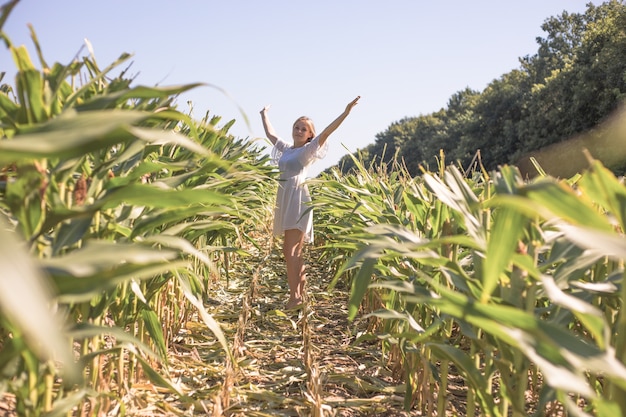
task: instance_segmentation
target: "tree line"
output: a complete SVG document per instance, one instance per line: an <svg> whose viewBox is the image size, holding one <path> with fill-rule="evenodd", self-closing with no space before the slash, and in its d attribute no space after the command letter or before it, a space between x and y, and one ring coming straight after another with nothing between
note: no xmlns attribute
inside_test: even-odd
<svg viewBox="0 0 626 417"><path fill-rule="evenodd" d="M394 160L400 161L412 175L420 175L422 167L429 170L443 163L453 163L468 171L477 163L490 170L504 164L515 164L527 154L550 145L562 142L599 125L622 105L626 96L626 6L623 1L611 0L596 6L590 3L584 13L569 13L565 11L560 15L546 19L541 27L546 36L537 38L538 48L536 54L519 58L520 66L494 80L482 91L467 88L452 95L444 108L430 114L408 117L392 123L385 131L377 134L374 143L358 151L359 157L367 166L389 165ZM343 174L351 171L355 165L351 155L346 155L339 162L337 167ZM624 172L626 164L625 160L609 167L615 172Z"/></svg>

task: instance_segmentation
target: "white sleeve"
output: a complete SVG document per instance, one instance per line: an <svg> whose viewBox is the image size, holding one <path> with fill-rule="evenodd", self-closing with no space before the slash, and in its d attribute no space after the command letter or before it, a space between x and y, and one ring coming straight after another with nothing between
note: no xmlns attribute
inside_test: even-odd
<svg viewBox="0 0 626 417"><path fill-rule="evenodd" d="M325 142L323 146L320 146L319 141L319 136L313 139L312 141L305 145L300 157L300 162L305 166L310 164L317 160L325 157L327 153L328 149L328 141Z"/></svg>
<svg viewBox="0 0 626 417"><path fill-rule="evenodd" d="M284 151L286 149L290 146L285 142L282 139L278 138L271 151L271 160L274 165L278 165L278 162Z"/></svg>

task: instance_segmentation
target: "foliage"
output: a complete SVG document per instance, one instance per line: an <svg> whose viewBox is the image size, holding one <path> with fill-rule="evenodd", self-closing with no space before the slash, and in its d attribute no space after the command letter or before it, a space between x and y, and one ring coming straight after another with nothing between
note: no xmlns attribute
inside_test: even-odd
<svg viewBox="0 0 626 417"><path fill-rule="evenodd" d="M15 85L3 84L0 93L0 166L2 170L0 209L3 272L0 278L0 367L3 376L0 391L14 396L18 415L27 416L74 411L96 415L117 407L134 382L144 377L176 395L182 395L168 378L167 349L186 319L196 313L213 333L225 358L232 354L218 322L203 309L202 300L224 271L228 277L229 257L246 255L239 249L257 223L266 222L268 200L276 185L261 150L228 134L232 121L219 128L217 115L197 121L175 109L175 97L199 84L167 87L132 86L124 71L112 76L114 70L131 58L126 53L102 70L93 56L85 56L70 63L49 65L44 61L35 32L31 31L42 69L35 67L25 46L14 46L3 32L2 36L16 64ZM2 23L11 7L3 8Z"/></svg>
<svg viewBox="0 0 626 417"><path fill-rule="evenodd" d="M479 151L484 167L491 170L505 164L516 164L523 156L549 145L567 140L598 125L617 110L624 102L626 94L626 6L622 1L611 0L597 6L590 3L583 14L563 12L560 16L547 18L542 27L547 37L538 39L538 53L520 59L520 67L494 80L481 92L466 89L453 95L446 107L432 114L406 118L391 124L386 131L378 134L374 143L360 151L366 165L387 163L397 154L412 175L419 175L421 165L427 166L435 165L441 149L450 161L468 170ZM338 165L344 174L355 168L350 157L346 155ZM621 172L624 161L608 166L616 172Z"/></svg>
<svg viewBox="0 0 626 417"><path fill-rule="evenodd" d="M539 404L535 415L543 415L556 404L575 415L618 416L626 411L622 390L626 389L625 344L621 330L624 317L622 308L625 249L624 243L626 187L597 161L590 161L591 170L566 181L545 177L525 183L516 168L508 166L492 173L474 172L466 179L455 166L415 178L398 166L389 172L366 170L362 161L354 160L359 170L349 175L320 178L317 208L325 231L324 256L337 261L335 283L345 282L353 288L348 311L351 319L363 314L371 319L372 336L380 339L390 361L395 360L397 369L405 369L406 408L418 407L425 413L427 404L437 403L438 415L444 415L447 400L435 394L447 390L447 374L459 372L469 388L467 415L529 415L528 402Z"/></svg>

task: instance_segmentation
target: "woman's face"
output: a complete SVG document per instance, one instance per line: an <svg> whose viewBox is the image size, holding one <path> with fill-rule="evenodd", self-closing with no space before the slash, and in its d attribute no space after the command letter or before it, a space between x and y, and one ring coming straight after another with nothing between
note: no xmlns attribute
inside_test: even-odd
<svg viewBox="0 0 626 417"><path fill-rule="evenodd" d="M294 123L292 133L293 138L294 142L294 147L300 147L307 143L314 135L313 131L309 122L303 119L299 119Z"/></svg>

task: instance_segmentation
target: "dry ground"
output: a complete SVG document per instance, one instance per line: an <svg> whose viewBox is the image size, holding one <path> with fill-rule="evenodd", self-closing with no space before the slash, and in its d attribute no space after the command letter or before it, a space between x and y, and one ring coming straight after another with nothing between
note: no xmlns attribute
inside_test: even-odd
<svg viewBox="0 0 626 417"><path fill-rule="evenodd" d="M307 301L303 310L293 313L283 312L288 293L284 263L279 245L272 241L265 248L252 250L252 256L237 261L226 288L213 293L206 307L223 327L234 353L234 364L220 353L213 335L199 322L187 322L171 353L172 374L194 400L193 406L171 403L176 409L186 409L186 415L271 416L422 416L418 411L405 412L403 407L405 386L388 366L377 341L357 342L357 337L366 330L367 323L363 318L350 323L347 319L348 289L341 284L331 292L326 291L333 275L317 259L315 248L307 249ZM461 388L458 400L465 399Z"/></svg>

